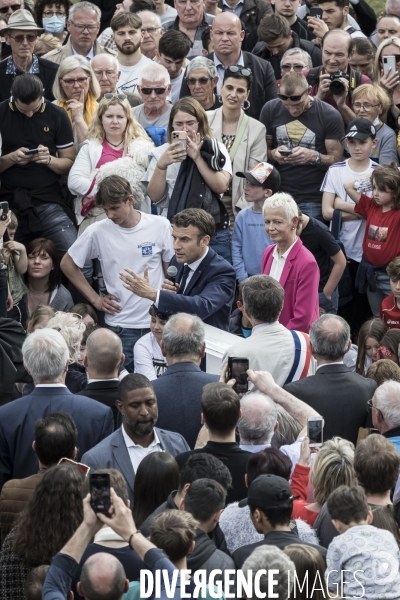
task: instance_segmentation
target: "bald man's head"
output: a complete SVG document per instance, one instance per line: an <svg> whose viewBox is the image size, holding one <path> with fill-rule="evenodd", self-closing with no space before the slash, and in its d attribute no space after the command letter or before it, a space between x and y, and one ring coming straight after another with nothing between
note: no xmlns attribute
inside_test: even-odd
<svg viewBox="0 0 400 600"><path fill-rule="evenodd" d="M240 54L241 46L245 33L242 29L240 20L235 14L228 12L222 12L216 16L213 22L210 34L210 37L214 45L214 51L218 58L223 62L221 57L231 55L237 56L236 60L238 60Z"/></svg>
<svg viewBox="0 0 400 600"><path fill-rule="evenodd" d="M170 318L164 328L162 339L162 347L163 351L168 358L168 364L173 364L171 359L180 360L190 357L195 361L200 360L204 354L205 344L205 332L203 323L199 317L184 313L178 313Z"/></svg>
<svg viewBox="0 0 400 600"><path fill-rule="evenodd" d="M79 594L88 599L95 598L99 600L120 600L125 592L126 593L129 587L129 582L126 577L125 571L119 560L111 554L99 552L88 558L82 568L78 590Z"/></svg>
<svg viewBox="0 0 400 600"><path fill-rule="evenodd" d="M105 328L100 328L91 333L87 340L86 349L85 365L88 369L90 378L100 378L104 379L113 378L118 376L118 370L123 361L124 356L122 350L122 344L120 338L113 332ZM99 375L99 377L94 377L94 374Z"/></svg>
<svg viewBox="0 0 400 600"><path fill-rule="evenodd" d="M269 397L259 392L250 392L242 397L240 405L242 413L242 416L238 423L238 427L241 444L256 445L269 444L277 425L277 408L275 402Z"/></svg>

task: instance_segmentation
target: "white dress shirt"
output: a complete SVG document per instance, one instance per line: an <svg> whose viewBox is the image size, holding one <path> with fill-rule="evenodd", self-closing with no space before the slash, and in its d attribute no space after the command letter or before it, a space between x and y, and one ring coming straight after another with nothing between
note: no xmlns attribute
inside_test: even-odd
<svg viewBox="0 0 400 600"><path fill-rule="evenodd" d="M285 265L286 260L291 250L298 240L297 236L295 241L279 258L278 251L278 246L276 245L274 250L272 254L273 258L273 263L272 261L271 269L269 275L279 282Z"/></svg>
<svg viewBox="0 0 400 600"><path fill-rule="evenodd" d="M158 451L162 451L161 444L159 439L155 430L154 431L154 440L148 447L144 448L139 444L135 444L132 440L127 434L123 425L122 426L122 432L123 436L128 452L132 465L134 472L136 473L140 463L147 455Z"/></svg>
<svg viewBox="0 0 400 600"><path fill-rule="evenodd" d="M335 362L329 363L325 363L321 364L316 367L316 371L320 368L322 367L336 365L344 364L344 361L337 361Z"/></svg>

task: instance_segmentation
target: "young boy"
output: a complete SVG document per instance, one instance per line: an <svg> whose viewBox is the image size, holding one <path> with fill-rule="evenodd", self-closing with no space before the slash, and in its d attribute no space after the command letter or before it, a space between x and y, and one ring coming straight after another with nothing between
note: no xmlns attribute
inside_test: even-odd
<svg viewBox="0 0 400 600"><path fill-rule="evenodd" d="M237 172L236 176L245 178L244 192L245 200L253 205L239 212L235 220L232 238L232 260L238 283L244 282L249 276L261 274L261 260L265 247L272 244L265 230L264 219L262 211L265 199L278 192L280 188L281 179L278 170L268 163L262 162L246 172Z"/></svg>
<svg viewBox="0 0 400 600"><path fill-rule="evenodd" d="M392 294L387 297L382 301L380 311L380 318L386 323L389 328L400 328L400 257L396 257L391 261L386 269L387 274L389 275Z"/></svg>
<svg viewBox="0 0 400 600"><path fill-rule="evenodd" d="M364 489L358 486L352 488L342 485L332 492L327 501L327 508L333 524L340 534L332 540L328 548L327 559L327 568L325 574L327 585L330 591L339 592L339 596L354 598L358 597L364 600L375 600L380 597L389 600L397 600L399 596L400 583L399 568L399 549L396 541L392 533L384 529L379 529L372 526L373 516L367 501ZM343 590L339 589L343 581Z"/></svg>
<svg viewBox="0 0 400 600"><path fill-rule="evenodd" d="M26 249L24 245L14 240L16 231L18 227L18 220L14 213L10 210L10 222L7 229L9 241L4 243L4 256L7 267L7 275L9 288L13 302L13 308L7 313L7 317L15 320L21 323L25 326L28 317L25 302L22 302L22 299L28 291L22 279L21 275L25 274L27 270L28 264Z"/></svg>

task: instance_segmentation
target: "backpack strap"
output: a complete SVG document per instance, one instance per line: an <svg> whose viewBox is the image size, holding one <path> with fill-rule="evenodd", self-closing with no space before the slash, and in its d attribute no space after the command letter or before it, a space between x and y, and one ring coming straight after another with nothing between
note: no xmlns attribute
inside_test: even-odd
<svg viewBox="0 0 400 600"><path fill-rule="evenodd" d="M285 384L307 377L311 359L311 353L309 343L309 336L305 333L293 330L289 330L293 338L295 346L295 352L293 364L289 374L285 382Z"/></svg>
<svg viewBox="0 0 400 600"><path fill-rule="evenodd" d="M317 66L319 67L314 67L310 69L306 77L308 84L313 87L314 85L318 84L319 80L319 76L322 69L322 66Z"/></svg>

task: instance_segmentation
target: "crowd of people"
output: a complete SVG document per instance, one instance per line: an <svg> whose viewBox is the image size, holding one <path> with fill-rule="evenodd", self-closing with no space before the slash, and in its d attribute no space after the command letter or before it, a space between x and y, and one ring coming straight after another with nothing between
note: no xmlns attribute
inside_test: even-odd
<svg viewBox="0 0 400 600"><path fill-rule="evenodd" d="M322 599L326 597L400 600L400 0L388 0L380 17L362 0L177 0L125 0L120 4L98 0L0 0L0 600L138 600L142 597L199 597L212 598ZM165 574L153 592L144 590L142 573L155 575L162 568ZM218 342L223 350L219 374L209 360L210 344ZM245 373L231 375L235 360L246 364Z"/></svg>

